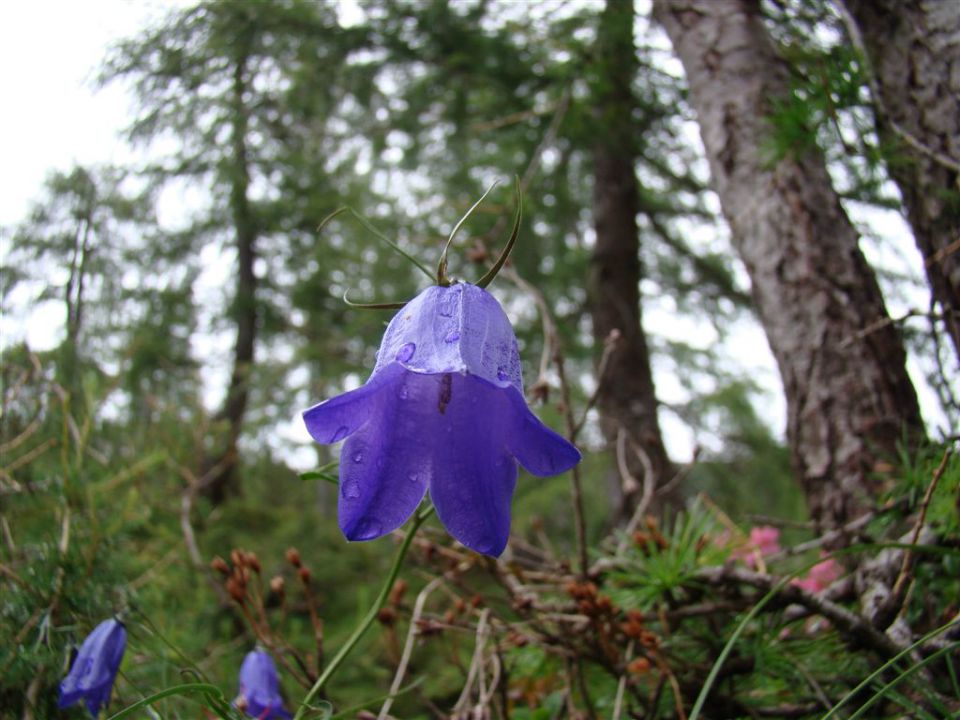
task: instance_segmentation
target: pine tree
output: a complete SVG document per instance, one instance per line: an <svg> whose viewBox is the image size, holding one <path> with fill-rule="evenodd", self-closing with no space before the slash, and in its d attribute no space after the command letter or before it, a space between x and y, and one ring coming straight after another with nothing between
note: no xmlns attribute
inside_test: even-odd
<svg viewBox="0 0 960 720"><path fill-rule="evenodd" d="M943 311L943 324L960 360L960 101L960 4L922 0L836 0L849 19L848 30L866 57L866 74L871 83L873 107L889 173L900 189L907 215L923 260L934 301Z"/></svg>
<svg viewBox="0 0 960 720"><path fill-rule="evenodd" d="M363 32L348 32L339 27L335 11L330 5L296 1L241 3L212 0L171 14L159 27L117 46L104 67L101 82L129 81L140 103L140 114L129 129L131 139L156 146L171 136L179 143L177 150L147 170L158 183L179 179L210 198L183 233L189 255L196 258L205 245L228 249L234 260L232 296L225 314L234 332L230 376L223 402L216 416L224 432L207 453L200 470L206 494L217 504L238 489L238 445L248 414L257 349L265 329L274 327L267 292L272 284L264 271L277 257L290 259L288 210L297 206L278 191L299 185L289 172L302 128L324 124L338 84L331 82L351 51L362 45Z"/></svg>
<svg viewBox="0 0 960 720"><path fill-rule="evenodd" d="M875 276L858 249L856 232L839 202L817 147L804 147L772 162L764 155L772 104L788 96L788 70L767 33L757 3L752 0L661 0L654 6L684 66L716 189L733 233L735 245L750 274L754 300L781 373L788 405L787 435L792 449L794 466L807 495L811 515L822 528L840 525L870 508L876 486L872 475L877 459L894 454L901 439L922 437L923 431L916 395L905 369L905 353L897 329L890 324Z"/></svg>

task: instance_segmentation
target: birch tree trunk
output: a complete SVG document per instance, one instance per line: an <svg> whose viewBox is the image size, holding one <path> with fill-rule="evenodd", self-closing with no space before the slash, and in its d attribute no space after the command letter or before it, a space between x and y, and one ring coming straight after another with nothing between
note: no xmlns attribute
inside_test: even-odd
<svg viewBox="0 0 960 720"><path fill-rule="evenodd" d="M875 276L859 250L857 234L840 204L820 153L813 150L776 159L764 152L772 102L789 94L787 71L763 24L757 0L655 0L655 13L668 33L684 66L716 190L732 231L734 244L751 277L753 299L781 374L787 402L787 434L794 466L804 489L811 515L821 529L838 526L870 507L877 483L871 473L878 458L894 453L900 440L924 434L916 396L905 369L905 353L896 327L878 322L888 317Z"/></svg>
<svg viewBox="0 0 960 720"><path fill-rule="evenodd" d="M933 296L944 312L946 328L960 359L960 2L948 0L840 0L853 24L848 26L856 44L867 55L879 135L886 151L888 170L899 187L918 246L923 257Z"/></svg>
<svg viewBox="0 0 960 720"><path fill-rule="evenodd" d="M597 127L594 154L593 212L596 235L589 282L593 331L597 347L602 347L613 330L618 335L604 369L598 400L602 428L608 441L615 446L629 473L623 485L622 514L630 516L643 496L643 487L648 481L653 489L671 479L672 469L663 444L648 348L642 325L639 285L642 276L637 218L639 210L639 190L634 165L636 151L632 115L635 105L631 87L636 65L633 35L633 3L622 0L607 0L597 37L596 68L593 85Z"/></svg>

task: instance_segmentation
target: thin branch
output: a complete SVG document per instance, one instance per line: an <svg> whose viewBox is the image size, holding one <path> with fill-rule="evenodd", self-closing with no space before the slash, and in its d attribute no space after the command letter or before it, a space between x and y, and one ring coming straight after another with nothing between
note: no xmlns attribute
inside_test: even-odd
<svg viewBox="0 0 960 720"><path fill-rule="evenodd" d="M632 638L627 647L624 657L624 669L619 678L611 720L620 720L622 709L624 692L627 680L628 667L633 655L635 642Z"/></svg>
<svg viewBox="0 0 960 720"><path fill-rule="evenodd" d="M947 467L947 463L951 455L951 450L947 447L939 465L934 472L923 499L910 543L911 549L904 550L900 571L889 596L875 616L875 621L881 629L886 629L899 612L903 605L909 580L911 580L915 557L912 547L916 546L925 522L926 514L934 492Z"/></svg>
<svg viewBox="0 0 960 720"><path fill-rule="evenodd" d="M388 695L378 715L378 720L387 720L393 701L399 694L412 653L416 638L419 633L419 621L423 613L425 604L428 598L444 580L444 576L438 576L426 585L417 596L411 617L404 648Z"/></svg>
<svg viewBox="0 0 960 720"><path fill-rule="evenodd" d="M482 675L483 655L486 642L488 619L490 613L489 609L484 609L481 614L477 626L475 648L473 656L466 680L452 714L454 718L465 717L469 716L463 712L473 690L473 686L478 674Z"/></svg>
<svg viewBox="0 0 960 720"><path fill-rule="evenodd" d="M782 602L799 604L821 615L830 621L842 635L857 644L868 646L885 658L891 658L903 650L894 640L879 630L864 618L831 601L791 584L785 584L778 591L779 598ZM744 568L732 566L702 568L697 574L697 579L713 585L722 586L733 582L737 582L755 587L765 592L769 592L782 580L778 577L754 572Z"/></svg>

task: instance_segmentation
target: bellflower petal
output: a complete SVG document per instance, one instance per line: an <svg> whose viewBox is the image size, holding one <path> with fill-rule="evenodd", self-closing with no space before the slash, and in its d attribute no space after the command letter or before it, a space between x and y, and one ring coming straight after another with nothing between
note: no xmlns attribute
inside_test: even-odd
<svg viewBox="0 0 960 720"><path fill-rule="evenodd" d="M59 708L65 708L83 699L89 711L94 717L98 716L101 708L108 705L114 683L126 646L126 631L122 623L113 618L100 623L83 642L67 675L60 684Z"/></svg>
<svg viewBox="0 0 960 720"><path fill-rule="evenodd" d="M303 414L308 430L316 441L327 444L347 439L341 452L338 514L341 529L348 540L371 540L390 532L408 520L428 489L442 523L459 542L483 554L500 555L509 535L511 501L517 477L517 461L534 475L545 476L564 472L581 460L576 447L541 423L525 404L517 343L507 317L494 298L480 288L463 283L447 287L430 287L411 301L389 323L371 377L363 387L314 406Z"/></svg>
<svg viewBox="0 0 960 720"><path fill-rule="evenodd" d="M240 669L239 678L238 706L242 707L246 714L259 720L270 720L276 718L290 720L291 714L284 708L282 698L280 694L278 674L273 660L269 653L258 649L250 652L246 655Z"/></svg>
<svg viewBox="0 0 960 720"><path fill-rule="evenodd" d="M508 448L526 470L536 476L544 477L559 474L568 470L579 462L581 457L579 451L565 438L542 423L527 407L521 394L510 392L507 396L512 406L511 421L511 430L507 439Z"/></svg>
<svg viewBox="0 0 960 720"><path fill-rule="evenodd" d="M388 370L359 388L336 397L312 408L303 413L304 422L310 435L320 444L331 444L344 439L358 430L372 417L377 414L376 402L383 400L379 392L380 388L391 383L403 371L398 367Z"/></svg>

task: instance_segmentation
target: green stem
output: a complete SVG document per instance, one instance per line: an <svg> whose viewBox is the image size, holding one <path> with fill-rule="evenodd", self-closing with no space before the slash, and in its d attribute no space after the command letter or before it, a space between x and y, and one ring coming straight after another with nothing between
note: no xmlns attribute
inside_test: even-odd
<svg viewBox="0 0 960 720"><path fill-rule="evenodd" d="M139 710L150 706L160 700L173 695L185 695L189 693L202 693L210 700L222 698L222 691L214 685L207 683L186 683L153 694L131 705L108 718L108 720L120 720Z"/></svg>
<svg viewBox="0 0 960 720"><path fill-rule="evenodd" d="M318 233L322 232L326 225L339 215L345 212L349 213L366 229L376 237L410 262L428 277L432 282L433 274L426 267L410 254L405 251L396 243L392 241L377 229L363 216L351 207L346 206L337 209L322 220L317 230Z"/></svg>
<svg viewBox="0 0 960 720"><path fill-rule="evenodd" d="M461 227L474 211L494 189L500 181L496 180L488 189L467 211L457 223L451 232L442 251L440 259L437 266L436 281L437 285L445 287L449 286L451 282L446 273L448 262L447 258L449 249L455 236Z"/></svg>
<svg viewBox="0 0 960 720"><path fill-rule="evenodd" d="M408 532L401 545L379 594L366 615L320 676L301 703L293 720L301 720L315 697L338 668L352 651L365 633L376 619L380 609L384 605L397 577L401 565L416 533L425 520L434 512L433 505L416 514Z"/></svg>

